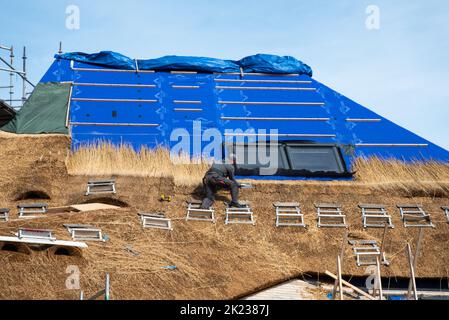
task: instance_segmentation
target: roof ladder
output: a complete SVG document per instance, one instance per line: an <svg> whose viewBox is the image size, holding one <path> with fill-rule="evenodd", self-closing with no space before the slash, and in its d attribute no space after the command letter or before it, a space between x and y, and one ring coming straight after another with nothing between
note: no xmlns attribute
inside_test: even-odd
<svg viewBox="0 0 449 320"><path fill-rule="evenodd" d="M349 244L353 246L353 250L356 257L356 262L358 267L363 266L371 266L371 265L375 266L377 262L377 258L381 259L382 263L385 265L390 265L386 258L384 252L381 252L381 248L377 245L377 241L373 240L350 240Z"/></svg>
<svg viewBox="0 0 449 320"><path fill-rule="evenodd" d="M333 227L348 228L348 225L346 223L346 215L342 214L341 205L335 204L329 204L321 203L319 204L315 204L317 211L318 227Z"/></svg>
<svg viewBox="0 0 449 320"><path fill-rule="evenodd" d="M231 207L229 203L225 203L226 207L226 216L225 225L232 224L248 224L255 225L254 214L250 206L250 203L246 201L241 201L240 203L246 207L241 208L237 208Z"/></svg>
<svg viewBox="0 0 449 320"><path fill-rule="evenodd" d="M173 229L171 219L166 218L165 214L161 213L151 214L153 213L141 213L139 214L141 221L143 229L144 228L151 228L167 230L172 231Z"/></svg>
<svg viewBox="0 0 449 320"><path fill-rule="evenodd" d="M48 209L48 205L43 203L37 203L35 204L20 204L16 207L19 209L19 218L35 217L34 214L46 214Z"/></svg>
<svg viewBox="0 0 449 320"><path fill-rule="evenodd" d="M102 230L91 226L83 225L67 224L63 226L66 227L69 233L70 233L73 240L84 241L105 241L103 237Z"/></svg>
<svg viewBox="0 0 449 320"><path fill-rule="evenodd" d="M403 221L405 227L430 227L434 228L435 227L431 220L430 216L424 211L421 205L414 205L400 204L396 206L399 208L401 217Z"/></svg>
<svg viewBox="0 0 449 320"><path fill-rule="evenodd" d="M5 208L1 208L0 211L0 221L8 222L9 218L9 214L10 210Z"/></svg>
<svg viewBox="0 0 449 320"><path fill-rule="evenodd" d="M116 184L115 180L103 180L99 181L88 181L87 188L86 196L97 194L116 194Z"/></svg>
<svg viewBox="0 0 449 320"><path fill-rule="evenodd" d="M443 206L442 209L444 210L446 218L449 224L449 206Z"/></svg>
<svg viewBox="0 0 449 320"><path fill-rule="evenodd" d="M203 221L215 223L216 222L215 217L215 212L214 208L204 209L201 208L202 204L202 201L192 199L188 203L186 221Z"/></svg>
<svg viewBox="0 0 449 320"><path fill-rule="evenodd" d="M304 221L304 215L301 213L300 204L295 202L293 203L284 203L278 202L274 204L276 212L276 227L287 226L297 227L301 227L306 228Z"/></svg>
<svg viewBox="0 0 449 320"><path fill-rule="evenodd" d="M364 204L358 204L362 211L362 220L364 228L384 228L386 224L390 228L394 228L392 221L391 216L387 214L386 207L382 205Z"/></svg>

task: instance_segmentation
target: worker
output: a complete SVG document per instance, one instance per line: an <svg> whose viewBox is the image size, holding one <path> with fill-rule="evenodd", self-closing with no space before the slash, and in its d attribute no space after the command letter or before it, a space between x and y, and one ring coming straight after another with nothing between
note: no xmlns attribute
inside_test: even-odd
<svg viewBox="0 0 449 320"><path fill-rule="evenodd" d="M240 204L238 200L239 194L239 189L241 186L236 180L234 175L235 171L233 165L228 163L214 163L210 169L208 170L203 179L203 183L204 189L206 196L203 200L202 205L202 209L209 209L213 204L215 200L215 194L221 189L226 189L230 190L232 200L229 205L232 207L241 208L245 207L245 205ZM229 158L235 164L235 156L231 154Z"/></svg>

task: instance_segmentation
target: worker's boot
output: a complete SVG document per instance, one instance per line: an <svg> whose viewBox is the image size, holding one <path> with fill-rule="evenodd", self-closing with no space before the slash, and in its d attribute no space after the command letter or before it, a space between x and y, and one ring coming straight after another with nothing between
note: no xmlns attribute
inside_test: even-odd
<svg viewBox="0 0 449 320"><path fill-rule="evenodd" d="M202 202L201 209L208 210L211 208L214 202L214 201L208 198L204 198Z"/></svg>
<svg viewBox="0 0 449 320"><path fill-rule="evenodd" d="M230 202L229 206L231 207L238 208L246 208L246 205L241 204L237 202Z"/></svg>

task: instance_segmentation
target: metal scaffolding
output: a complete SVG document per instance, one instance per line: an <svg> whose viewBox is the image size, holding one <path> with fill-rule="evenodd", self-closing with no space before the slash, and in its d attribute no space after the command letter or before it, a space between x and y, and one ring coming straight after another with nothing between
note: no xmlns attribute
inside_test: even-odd
<svg viewBox="0 0 449 320"><path fill-rule="evenodd" d="M6 50L8 57L4 58L0 56L0 71L4 72L9 74L9 85L0 85L0 89L9 89L9 98L5 99L13 109L20 109L26 101L30 93L27 90L27 84L34 88L35 86L28 80L27 75L27 69L26 62L27 58L26 51L26 47L23 47L22 64L22 70L19 70L14 67L15 58L13 46L9 47L0 45L0 54ZM22 80L22 90L20 99L15 97L15 89L16 89L14 77L18 75ZM12 105L18 102L21 104ZM0 93L0 99L1 97L1 91Z"/></svg>

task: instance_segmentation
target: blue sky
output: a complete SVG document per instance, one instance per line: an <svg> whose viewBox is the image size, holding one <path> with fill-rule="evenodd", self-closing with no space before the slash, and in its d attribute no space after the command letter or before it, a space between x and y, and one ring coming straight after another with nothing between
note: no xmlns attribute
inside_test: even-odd
<svg viewBox="0 0 449 320"><path fill-rule="evenodd" d="M352 99L445 148L449 149L449 29L449 2L445 0L397 0L393 1L365 0L266 1L262 0L220 1L193 0L187 1L167 1L130 0L124 1L88 0L0 0L1 15L0 24L0 43L18 48L27 45L30 79L36 83L51 63L61 40L65 51L77 51L94 52L102 50L112 50L137 58L153 58L168 54L210 56L220 58L237 59L256 53L268 53L294 56L313 67L315 78ZM79 5L81 17L79 30L68 30L65 25L67 5ZM380 30L368 30L365 25L367 5L377 5L380 10ZM8 82L6 75L0 73L0 86ZM4 89L0 96L6 98Z"/></svg>

